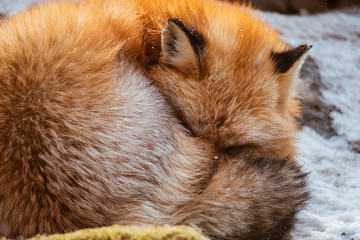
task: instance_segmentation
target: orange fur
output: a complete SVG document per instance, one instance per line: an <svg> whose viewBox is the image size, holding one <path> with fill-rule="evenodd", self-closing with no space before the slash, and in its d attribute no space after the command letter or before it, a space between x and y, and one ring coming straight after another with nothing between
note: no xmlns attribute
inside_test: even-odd
<svg viewBox="0 0 360 240"><path fill-rule="evenodd" d="M244 58L248 53L250 59L258 59L256 52L264 46L265 56L271 49L282 50L283 46L273 31L263 35L264 25L251 16L251 10L195 0L179 1L104 0L74 3L63 1L45 4L10 18L0 26L0 235L11 237L65 232L82 228L114 224L196 224L214 239L257 239L269 237L282 240L292 226L295 215L306 199L305 177L298 165L282 159L284 154L290 152L292 135L295 127L291 117L277 109L280 81L272 73L267 84L259 76L268 77L269 62L261 59L260 69L254 85L251 77L254 71ZM161 32L169 17L177 17L202 32L212 50L204 55L206 71L202 79L189 79L183 82L184 73L165 67L159 58L161 53ZM255 149L236 148L226 153L218 153L219 147L237 146L246 143L267 146L269 152L282 152L269 157ZM160 93L159 88L170 97L185 122L197 136L191 136L183 125L168 99ZM254 42L240 40L242 33L233 31L239 21L245 23L244 34L255 35ZM213 131L211 123L226 113L229 121L222 130ZM234 49L217 45L218 41L234 45ZM228 105L229 109L220 109L218 104ZM189 89L192 85L197 91Z"/></svg>

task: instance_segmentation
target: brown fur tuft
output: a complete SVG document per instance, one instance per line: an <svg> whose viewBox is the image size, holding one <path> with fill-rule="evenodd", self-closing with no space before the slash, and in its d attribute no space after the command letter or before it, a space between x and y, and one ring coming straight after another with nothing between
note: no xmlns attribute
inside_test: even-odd
<svg viewBox="0 0 360 240"><path fill-rule="evenodd" d="M185 221L196 225L200 227L213 239L284 239L290 237L289 234L295 221L295 214L302 208L309 197L306 187L306 182L307 174L304 174L299 166L288 158L281 160L263 157L259 158L251 155L247 149L243 149L235 156L230 157L222 156L220 162L219 167L215 173L211 182L203 192L192 201L190 208L185 211L188 215ZM234 184L238 187L233 188Z"/></svg>

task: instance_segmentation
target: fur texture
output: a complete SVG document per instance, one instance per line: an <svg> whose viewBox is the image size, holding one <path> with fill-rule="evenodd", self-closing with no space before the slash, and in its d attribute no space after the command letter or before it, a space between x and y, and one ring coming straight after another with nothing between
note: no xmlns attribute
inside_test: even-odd
<svg viewBox="0 0 360 240"><path fill-rule="evenodd" d="M214 38L214 52L208 51L206 59L213 58L212 65L205 64L207 70L195 72L191 69L186 75L208 76L202 72L227 74L232 57L226 60L227 51L217 57L223 46L215 46L217 37L230 33L231 27L222 28L213 16L235 16L236 12L244 22L259 22L247 15L249 10L238 10L236 6L220 6L213 2L183 1L131 1L105 0L97 1L49 3L7 19L0 28L0 234L11 238L20 235L27 237L37 234L66 232L82 228L115 224L196 224L214 239L259 239L265 237L281 240L291 227L295 214L306 200L305 177L297 163L283 160L285 154L293 153L277 146L282 143L274 136L279 130L277 120L291 128L283 130L292 132L295 128L291 118L256 118L249 114L242 116L249 125L237 126L246 122L233 120L230 129L214 132L214 138L224 140L225 135L232 141L239 141L240 137L231 138L230 132L256 142L260 139L263 146L272 141L269 151L284 152L267 156L256 148L239 148L238 142L223 145L232 148L222 154L204 129L193 123L206 121L211 125L223 109L216 110L218 104L203 111L195 106L214 91L196 85L198 80L183 81L183 70L173 70L161 63L161 32L170 16L183 19ZM280 52L282 44L275 37L269 38ZM192 82L199 92L202 96L187 90ZM242 83L243 88L253 88L254 83L249 80ZM280 91L272 81L267 91ZM241 109L247 109L249 102L231 98L245 105ZM183 120L196 136L190 134L179 118ZM229 43L237 47L238 43L229 35ZM170 79L175 94L168 94ZM181 82L185 95L177 95ZM239 112L227 112L228 116L238 116ZM192 119L198 108L200 118ZM230 26L237 21L225 18ZM256 99L252 104L267 105ZM254 27L260 36L264 29ZM209 105L220 100L209 99ZM166 76L159 82L161 71ZM239 93L229 89L228 95ZM272 100L273 108L277 107L276 100ZM199 69L200 61L192 67ZM191 100L194 112L189 111ZM253 47L250 41L245 49ZM251 74L250 70L239 75ZM274 130L266 132L267 126ZM207 45L210 38L205 38ZM214 80L214 87L219 86ZM162 95L159 88L167 95Z"/></svg>

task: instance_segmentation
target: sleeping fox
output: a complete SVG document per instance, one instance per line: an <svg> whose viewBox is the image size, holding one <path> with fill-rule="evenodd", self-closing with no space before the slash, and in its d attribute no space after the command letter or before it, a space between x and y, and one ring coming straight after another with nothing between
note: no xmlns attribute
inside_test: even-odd
<svg viewBox="0 0 360 240"><path fill-rule="evenodd" d="M296 215L307 199L306 176L291 156L295 153L292 141L296 126L292 118L299 111L292 90L294 78L308 46L286 50L274 31L258 20L248 8L194 0L167 1L119 0L91 0L78 2L54 2L35 7L8 19L0 25L0 236L13 237L67 232L78 229L116 224L133 225L192 224L201 228L204 234L213 239L287 239Z"/></svg>

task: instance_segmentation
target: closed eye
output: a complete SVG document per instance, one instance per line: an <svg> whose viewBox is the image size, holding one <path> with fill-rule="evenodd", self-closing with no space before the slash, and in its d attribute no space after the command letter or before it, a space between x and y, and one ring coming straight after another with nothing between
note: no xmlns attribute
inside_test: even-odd
<svg viewBox="0 0 360 240"><path fill-rule="evenodd" d="M224 149L223 148L221 152L230 156L236 156L245 152L247 156L250 152L250 155L252 151L258 147L256 144L253 144L249 143L247 144L240 145L236 146L232 146Z"/></svg>
<svg viewBox="0 0 360 240"><path fill-rule="evenodd" d="M223 125L226 120L226 118L225 117L221 117L217 122L216 127L219 128Z"/></svg>

